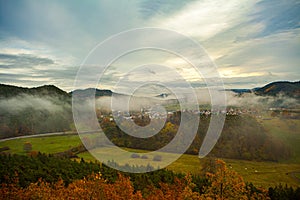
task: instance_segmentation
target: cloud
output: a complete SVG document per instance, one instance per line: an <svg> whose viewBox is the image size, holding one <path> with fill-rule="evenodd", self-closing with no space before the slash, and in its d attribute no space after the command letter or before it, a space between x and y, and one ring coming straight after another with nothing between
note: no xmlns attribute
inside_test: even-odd
<svg viewBox="0 0 300 200"><path fill-rule="evenodd" d="M147 26L151 26L171 29L187 35L201 43L208 53L220 68L221 73L228 87L247 87L260 86L268 81L281 80L297 80L299 71L299 19L300 5L297 0L288 1L272 0L252 0L246 1L230 0L225 3L217 0L185 1L164 1L160 0L148 1L88 1L83 4L78 1L55 1L43 2L20 1L19 2L0 0L0 52L4 57L0 58L0 82L13 84L18 83L24 86L33 86L37 84L54 84L67 90L71 90L78 67L92 48L112 35L129 29ZM111 80L118 80L130 68L141 61L147 62L152 60L169 65L177 60L164 54L165 58L154 57L158 54L146 52L133 56L125 62L121 63L106 76L103 86L108 87ZM178 63L177 67L185 77L201 87L202 83L191 69ZM99 73L99 69L90 68L91 73ZM167 36L161 35L155 39L164 40ZM124 41L120 46L125 45L131 41ZM16 75L23 74L23 78ZM86 86L90 86L88 80Z"/></svg>
<svg viewBox="0 0 300 200"><path fill-rule="evenodd" d="M154 0L150 1L146 0L141 0L138 5L138 9L143 18L146 19L156 18L159 17L159 18L166 17L173 14L177 12L189 4L195 2L195 0L184 0L186 1L178 0L169 1L159 0Z"/></svg>
<svg viewBox="0 0 300 200"><path fill-rule="evenodd" d="M296 56L297 52L300 52L299 43L300 36L299 38L300 29L275 34L261 38L250 39L246 41L240 42L231 46L229 51L223 52L224 56L219 57L216 62L220 68L220 71L224 78L231 78L235 79L240 78L240 82L249 81L246 77L253 78L252 82L258 84L265 84L272 81L279 80L290 80L295 81L300 78L294 75L299 69L299 65L300 61L299 56Z"/></svg>
<svg viewBox="0 0 300 200"><path fill-rule="evenodd" d="M252 107L258 109L266 109L274 107L296 108L298 108L300 104L299 100L298 100L294 98L279 94L276 96L259 96L252 93L246 93L240 96L239 96L235 93L231 92L227 92L226 94L227 98L227 106L248 107Z"/></svg>
<svg viewBox="0 0 300 200"><path fill-rule="evenodd" d="M23 87L25 82L25 86L34 86L47 84L54 84L60 87L62 87L68 90L71 90L73 83L74 78L76 74L76 66L65 66L49 57L40 57L35 54L16 54L0 53L0 82L2 83L19 85ZM11 52L10 50L5 52Z"/></svg>
<svg viewBox="0 0 300 200"><path fill-rule="evenodd" d="M215 0L205 0L203 1L198 1L192 3L173 15L170 16L163 20L159 25L160 26L172 29L188 35L203 41L210 38L219 33L234 26L238 23L241 23L247 14L251 9L255 1L249 1L243 2L236 0L230 0L225 3Z"/></svg>
<svg viewBox="0 0 300 200"><path fill-rule="evenodd" d="M265 28L261 32L257 34L257 37L261 37L274 34L275 33L285 32L286 31L295 29L300 28L300 23L299 25L300 17L299 13L300 11L300 5L299 1L295 0L286 1L276 0L265 0L257 3L256 8L253 14L253 18L252 23L261 23L265 24Z"/></svg>
<svg viewBox="0 0 300 200"><path fill-rule="evenodd" d="M48 58L43 58L28 54L20 54L16 55L10 54L1 54L0 52L0 64L1 62L0 68L6 68L25 67L31 67L37 65L50 65L54 64L54 61Z"/></svg>
<svg viewBox="0 0 300 200"><path fill-rule="evenodd" d="M39 110L41 111L46 110L50 112L50 113L63 112L66 107L70 110L70 105L67 104L67 102L63 102L57 98L53 97L49 97L43 98L37 96L27 95L21 95L16 97L3 100L0 100L0 106L1 110L14 114L18 114L17 113L25 110L26 109L30 109Z"/></svg>

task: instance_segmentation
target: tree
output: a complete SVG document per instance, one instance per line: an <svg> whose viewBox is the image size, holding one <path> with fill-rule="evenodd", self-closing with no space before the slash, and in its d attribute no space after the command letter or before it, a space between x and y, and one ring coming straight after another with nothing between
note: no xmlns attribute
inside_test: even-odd
<svg viewBox="0 0 300 200"><path fill-rule="evenodd" d="M239 175L234 171L228 170L226 166L224 161L218 159L217 158L215 162L216 164L216 172L214 173L207 173L207 177L209 181L211 184L205 190L204 198L221 199L247 199L246 192L245 184L241 176Z"/></svg>
<svg viewBox="0 0 300 200"><path fill-rule="evenodd" d="M228 199L269 199L268 194L267 196L267 191L258 189L255 191L247 186L240 175L236 172L227 168L225 162L221 160L216 159L215 163L216 169L215 173L207 173L207 177L210 185L205 188L202 197L206 199L215 199L219 200Z"/></svg>

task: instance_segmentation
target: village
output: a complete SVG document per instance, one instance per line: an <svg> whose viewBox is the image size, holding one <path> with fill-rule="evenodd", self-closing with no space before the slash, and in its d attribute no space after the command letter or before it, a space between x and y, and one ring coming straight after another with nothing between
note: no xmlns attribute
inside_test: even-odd
<svg viewBox="0 0 300 200"><path fill-rule="evenodd" d="M149 107L141 108L140 111L134 111L130 112L126 111L112 111L111 113L105 112L97 111L97 116L100 122L101 120L105 118L109 118L109 121L114 121L114 119L124 120L147 119L161 119L170 118L175 115L178 115L178 113L181 113L181 110L160 112L151 110L152 109ZM230 107L225 110L217 110L207 109L191 110L183 109L182 112L197 115L202 116L208 117L212 115L220 115L222 114L228 116L237 116L245 114L249 114L259 116L259 111L256 109L251 108L247 109L237 108Z"/></svg>

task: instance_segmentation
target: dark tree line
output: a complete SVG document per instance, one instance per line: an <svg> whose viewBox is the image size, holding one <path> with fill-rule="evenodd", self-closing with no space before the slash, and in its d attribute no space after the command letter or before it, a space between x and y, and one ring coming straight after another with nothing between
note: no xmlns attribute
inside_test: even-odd
<svg viewBox="0 0 300 200"><path fill-rule="evenodd" d="M290 158L291 154L290 148L277 138L271 137L261 125L253 117L246 115L241 116L227 116L224 125L221 136L216 145L210 154L211 155L216 157L263 161L275 161L284 160ZM156 150L165 146L172 140L177 133L180 121L180 113L177 113L169 118L163 129L157 134L148 138L139 138L133 137L123 132L118 127L114 122L104 118L100 123L101 126L108 138L117 146L148 150ZM210 120L210 117L206 116L201 116L198 131L192 144L185 153L197 155L208 128ZM97 140L94 141L96 148L97 146Z"/></svg>

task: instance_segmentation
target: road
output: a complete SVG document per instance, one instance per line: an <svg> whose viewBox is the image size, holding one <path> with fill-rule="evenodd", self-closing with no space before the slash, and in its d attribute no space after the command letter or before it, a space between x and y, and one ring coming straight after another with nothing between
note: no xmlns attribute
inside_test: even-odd
<svg viewBox="0 0 300 200"><path fill-rule="evenodd" d="M58 132L46 133L40 134L28 135L15 137L0 139L0 143L1 142L12 140L26 138L43 137L49 136L60 135L76 135L79 133L75 132L69 131L67 132ZM97 133L100 131L98 130L92 130L88 131L81 131L80 134Z"/></svg>
<svg viewBox="0 0 300 200"><path fill-rule="evenodd" d="M12 140L26 138L42 137L48 136L61 135L73 135L78 133L76 132L52 132L54 133L49 133L39 134L29 135L14 137L10 138L0 139L0 143L1 142Z"/></svg>

